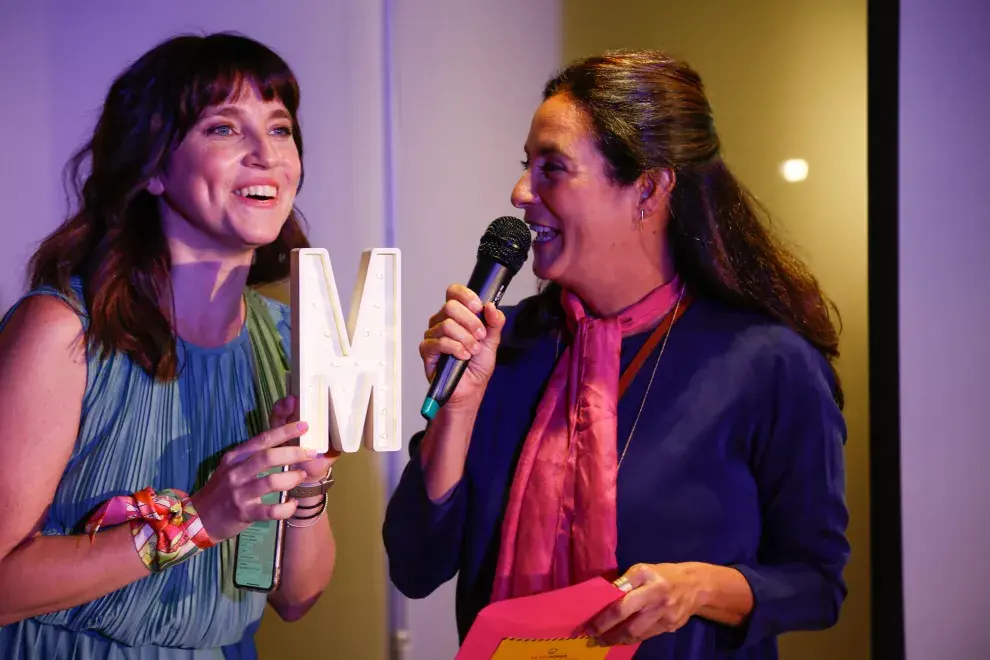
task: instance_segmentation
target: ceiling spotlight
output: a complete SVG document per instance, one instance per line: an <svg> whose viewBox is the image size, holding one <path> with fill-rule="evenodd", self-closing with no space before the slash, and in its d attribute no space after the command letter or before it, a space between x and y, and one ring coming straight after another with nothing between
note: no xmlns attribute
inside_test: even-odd
<svg viewBox="0 0 990 660"><path fill-rule="evenodd" d="M807 179L809 167L807 162L803 159L788 159L781 166L781 174L786 181L791 182L799 182Z"/></svg>

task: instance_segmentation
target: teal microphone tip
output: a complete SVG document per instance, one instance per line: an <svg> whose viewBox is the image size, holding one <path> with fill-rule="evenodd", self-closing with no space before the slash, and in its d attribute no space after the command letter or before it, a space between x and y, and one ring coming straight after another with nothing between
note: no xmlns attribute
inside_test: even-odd
<svg viewBox="0 0 990 660"><path fill-rule="evenodd" d="M421 409L421 414L426 420L430 421L434 418L440 407L435 399L428 397L425 400Z"/></svg>

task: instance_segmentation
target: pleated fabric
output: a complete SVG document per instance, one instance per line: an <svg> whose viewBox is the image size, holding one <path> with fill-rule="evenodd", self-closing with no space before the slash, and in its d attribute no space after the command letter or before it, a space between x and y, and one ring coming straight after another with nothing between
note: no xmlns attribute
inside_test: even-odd
<svg viewBox="0 0 990 660"><path fill-rule="evenodd" d="M87 517L100 504L113 496L129 494L146 487L179 489L192 493L202 487L225 451L259 433L273 401L285 390L275 374L285 373L290 342L290 319L288 307L247 289L248 320L237 337L222 347L202 347L178 340L179 377L171 383L155 382L125 355L90 356L78 438L56 492L42 533L48 535L81 534ZM233 584L235 541L231 538L162 573L153 574L101 598L74 608L43 615L0 628L0 657L4 660L182 660L216 658L247 660L255 657L253 633L265 607L265 594L237 589ZM79 281L75 281L73 299L49 287L33 290L17 301L0 323L0 329L22 300L32 295L56 295L76 310L86 328L87 320ZM260 361L265 391L261 397L267 410L258 410L253 364Z"/></svg>

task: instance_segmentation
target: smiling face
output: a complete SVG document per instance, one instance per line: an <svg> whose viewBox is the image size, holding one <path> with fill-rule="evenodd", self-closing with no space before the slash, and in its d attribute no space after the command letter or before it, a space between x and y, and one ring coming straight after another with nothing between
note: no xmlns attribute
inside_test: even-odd
<svg viewBox="0 0 990 660"><path fill-rule="evenodd" d="M644 232L640 221L644 188L639 182L626 186L615 183L608 177L608 163L597 147L587 116L566 94L558 94L545 101L534 114L525 148L526 155L525 170L512 192L512 204L525 211L524 219L536 233L533 244L534 272L539 278L550 280L574 291L588 302L608 297L609 290L645 278L659 283L660 240L654 231Z"/></svg>
<svg viewBox="0 0 990 660"><path fill-rule="evenodd" d="M244 84L236 95L219 105L207 107L169 158L165 169L148 183L148 191L160 197L163 231L170 244L202 252L251 254L253 250L276 240L292 208L301 175L301 158L292 136L293 122L290 114L278 98L265 102L254 85Z"/></svg>

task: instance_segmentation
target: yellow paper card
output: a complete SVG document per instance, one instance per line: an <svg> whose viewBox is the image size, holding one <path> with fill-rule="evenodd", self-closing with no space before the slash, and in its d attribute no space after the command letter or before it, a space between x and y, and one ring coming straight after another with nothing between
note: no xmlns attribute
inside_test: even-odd
<svg viewBox="0 0 990 660"><path fill-rule="evenodd" d="M604 660L610 647L591 646L591 639L587 637L582 638L546 639L521 639L507 638L502 640L491 660Z"/></svg>

